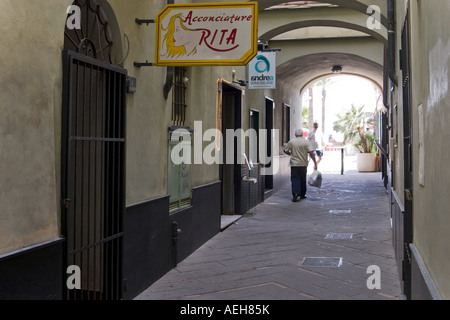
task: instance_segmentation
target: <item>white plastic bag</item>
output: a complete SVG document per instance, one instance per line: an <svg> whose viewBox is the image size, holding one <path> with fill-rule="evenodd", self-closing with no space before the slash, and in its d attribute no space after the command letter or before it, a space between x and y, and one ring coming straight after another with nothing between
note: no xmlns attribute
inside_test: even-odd
<svg viewBox="0 0 450 320"><path fill-rule="evenodd" d="M310 175L308 182L309 185L313 187L321 188L322 184L322 174L320 171L316 170Z"/></svg>

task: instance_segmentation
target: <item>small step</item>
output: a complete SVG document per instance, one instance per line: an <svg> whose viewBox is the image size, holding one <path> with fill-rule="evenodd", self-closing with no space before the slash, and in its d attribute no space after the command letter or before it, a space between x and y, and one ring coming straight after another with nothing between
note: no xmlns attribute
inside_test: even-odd
<svg viewBox="0 0 450 320"><path fill-rule="evenodd" d="M225 230L227 228L238 221L242 216L243 215L222 215L221 218L221 231Z"/></svg>

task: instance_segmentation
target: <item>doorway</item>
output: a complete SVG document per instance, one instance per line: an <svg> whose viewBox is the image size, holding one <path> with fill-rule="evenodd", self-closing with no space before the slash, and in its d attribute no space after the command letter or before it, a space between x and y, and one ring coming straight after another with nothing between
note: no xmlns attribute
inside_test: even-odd
<svg viewBox="0 0 450 320"><path fill-rule="evenodd" d="M237 141L234 137L234 143L227 141L227 130L234 130L241 129L241 124L242 118L241 114L242 104L242 91L225 82L222 82L222 130L223 142L221 151L223 162L219 167L219 176L222 183L222 215L230 215L241 214L241 166L238 161L241 156L237 147ZM233 153L232 162L227 160L227 156Z"/></svg>
<svg viewBox="0 0 450 320"><path fill-rule="evenodd" d="M265 97L265 125L267 137L266 138L266 152L265 154L268 159L273 159L273 150L272 146L273 138L273 133L272 131L274 127L274 109L275 105L272 99ZM268 192L274 189L274 182L273 175L264 175L264 184L265 192ZM265 165L267 169L273 167L273 163L269 163ZM267 161L263 162L266 163Z"/></svg>
<svg viewBox="0 0 450 320"><path fill-rule="evenodd" d="M66 24L64 32L63 71L62 140L62 152L61 159L62 233L66 240L64 251L64 276L68 267L78 269L79 285L72 287L67 286L65 280L63 298L69 300L118 300L122 298L123 226L123 217L126 203L125 196L126 120L126 89L127 71L119 66L123 61L120 30L112 8L106 0L73 1L73 3L80 11L81 18L79 28L72 28Z"/></svg>
<svg viewBox="0 0 450 320"><path fill-rule="evenodd" d="M254 109L250 110L250 118L249 129L253 131L256 135L250 135L249 140L249 152L248 157L249 161L253 164L258 164L260 160L259 157L259 131L260 127L259 122L259 111L257 110L252 110Z"/></svg>
<svg viewBox="0 0 450 320"><path fill-rule="evenodd" d="M66 288L65 299L117 300L121 298L122 245L123 231L123 214L125 207L125 144L126 104L125 100L126 84L126 71L86 56L69 51L64 52L65 71L63 113L63 153L62 157L63 169L63 233L66 238L66 266L76 266L80 269L81 287L76 289Z"/></svg>
<svg viewBox="0 0 450 320"><path fill-rule="evenodd" d="M404 284L404 293L408 300L411 298L412 265L410 245L413 241L413 212L412 189L413 185L412 148L412 143L411 96L411 81L410 34L409 9L404 24L401 37L402 45L400 56L401 60L402 80L403 119L404 151L404 190L405 194L404 201L403 234L403 246L402 277Z"/></svg>

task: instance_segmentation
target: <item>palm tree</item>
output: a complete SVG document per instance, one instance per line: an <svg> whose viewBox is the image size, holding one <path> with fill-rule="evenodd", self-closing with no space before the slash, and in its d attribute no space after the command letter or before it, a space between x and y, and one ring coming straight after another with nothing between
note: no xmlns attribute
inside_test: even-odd
<svg viewBox="0 0 450 320"><path fill-rule="evenodd" d="M369 153L373 151L371 136L374 136L366 131L366 126L373 124L373 118L371 118L371 113L363 112L364 105L358 108L352 104L351 109L345 113L337 115L338 120L335 121L333 128L336 132L340 132L344 134L344 141L347 142L351 141L359 148L362 153ZM356 137L358 137L360 141L356 141Z"/></svg>
<svg viewBox="0 0 450 320"><path fill-rule="evenodd" d="M325 135L326 119L326 102L327 90L326 92L327 86L328 86L333 83L333 82L332 78L324 78L316 83L316 87L317 86L322 88L322 121L321 128L322 126L322 131Z"/></svg>
<svg viewBox="0 0 450 320"><path fill-rule="evenodd" d="M309 129L313 127L314 119L314 105L313 92L313 88L311 85L308 89L308 99L309 103L308 120L308 127Z"/></svg>
<svg viewBox="0 0 450 320"><path fill-rule="evenodd" d="M309 122L308 118L309 110L307 108L303 108L302 111L302 127L305 128L309 128Z"/></svg>

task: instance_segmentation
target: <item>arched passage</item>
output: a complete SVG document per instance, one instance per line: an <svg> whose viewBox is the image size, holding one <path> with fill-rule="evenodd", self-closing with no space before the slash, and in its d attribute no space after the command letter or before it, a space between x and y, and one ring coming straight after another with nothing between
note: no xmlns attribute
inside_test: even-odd
<svg viewBox="0 0 450 320"><path fill-rule="evenodd" d="M362 146L359 139L355 137L351 140L345 139L351 136L355 127L351 128L351 124L365 122L364 130L367 130L369 137L379 138L380 130L380 122L383 117L382 95L382 91L375 82L369 79L358 76L350 75L333 75L319 78L314 80L307 84L302 94L302 103L303 127L308 129L312 128L312 123L317 122L319 126L319 130L323 135L325 144L323 150L330 151L328 154L335 156L340 147L345 147L345 155L350 157L345 159L351 159L356 160L357 150L362 150ZM368 138L367 143L363 146L373 153L377 152L373 138Z"/></svg>
<svg viewBox="0 0 450 320"><path fill-rule="evenodd" d="M323 77L333 75L332 68L335 65L344 66L341 74L354 75L369 79L375 83L380 89L383 84L383 66L369 59L354 54L342 53L324 52L311 54L294 58L282 64L277 67L277 75L283 82L290 83L297 88L300 92L310 83Z"/></svg>
<svg viewBox="0 0 450 320"><path fill-rule="evenodd" d="M387 45L387 38L383 34L378 32L374 30L369 29L365 26L360 25L358 24L335 20L312 20L310 21L298 21L282 25L266 32L259 37L261 41L266 42L283 33L298 29L310 27L317 27L321 26L326 27L330 27L347 29L362 32L378 40Z"/></svg>
<svg viewBox="0 0 450 320"><path fill-rule="evenodd" d="M319 0L315 2L323 3L351 9L361 13L367 14L367 12L369 5L366 4L360 1L350 0L329 0L321 1ZM273 6L282 4L288 2L285 0L259 0L258 3L258 7L260 11L264 11ZM389 25L388 24L387 18L383 15L381 15L381 23L385 26Z"/></svg>

